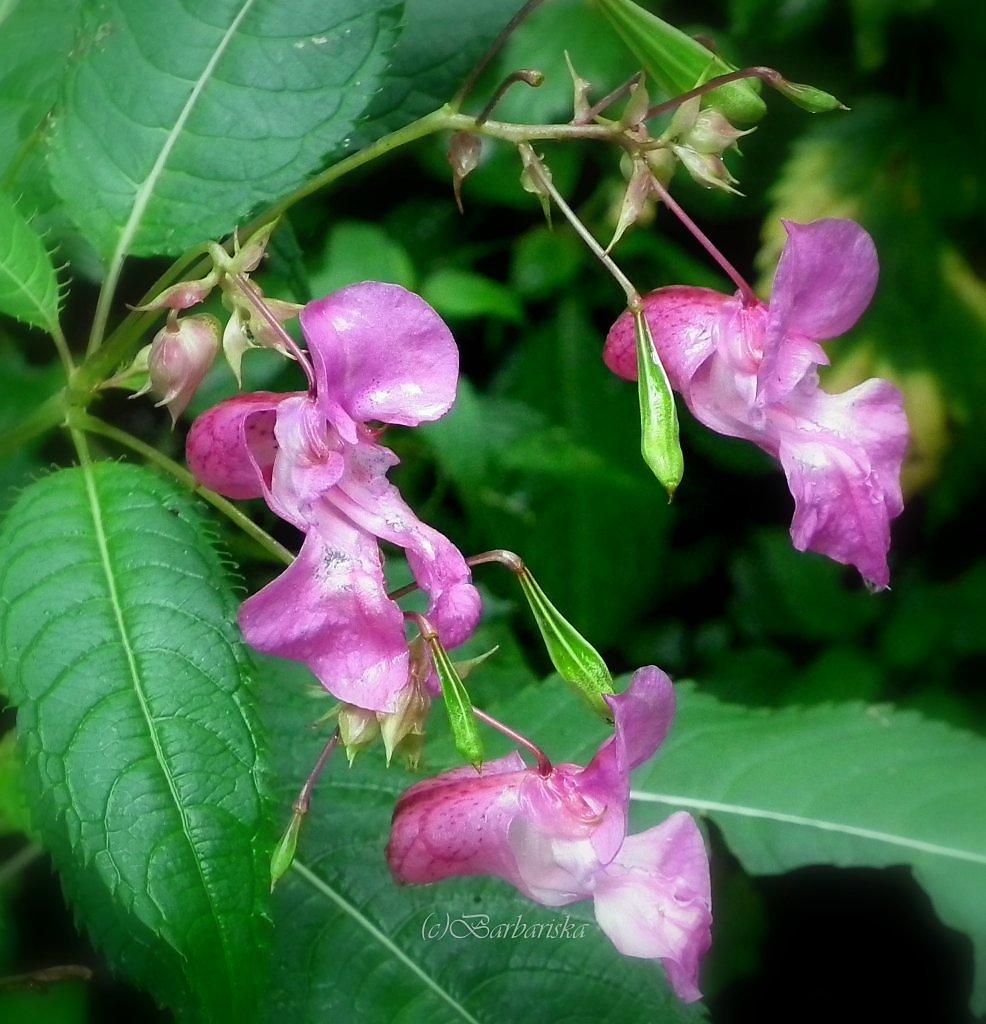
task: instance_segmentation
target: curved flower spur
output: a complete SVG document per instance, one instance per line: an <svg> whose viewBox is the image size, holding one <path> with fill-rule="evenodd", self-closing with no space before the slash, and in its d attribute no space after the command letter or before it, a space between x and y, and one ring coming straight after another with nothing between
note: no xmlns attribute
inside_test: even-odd
<svg viewBox="0 0 986 1024"><path fill-rule="evenodd" d="M832 395L821 388L816 367L829 361L819 342L837 337L851 328L869 305L878 277L878 259L872 240L864 229L850 220L828 219L802 225L785 221L788 238L777 269L769 305L741 292L729 296L706 288L674 286L657 289L643 299L644 312L668 378L698 420L715 432L749 440L780 461L796 504L790 533L796 549L817 551L841 563L854 565L871 586L879 590L889 584L890 523L902 510L900 472L909 436L901 393L888 381L873 378L842 394ZM610 329L603 354L608 367L629 381L637 378L633 315L625 312Z"/></svg>
<svg viewBox="0 0 986 1024"><path fill-rule="evenodd" d="M195 420L187 440L187 464L200 483L233 499L263 497L273 512L306 534L298 557L290 567L241 606L239 620L246 641L257 650L305 663L336 698L371 711L394 712L412 676L403 612L386 594L379 540L403 547L417 582L430 598L428 615L446 648L462 644L477 624L482 606L463 555L447 538L418 519L385 475L399 460L381 444L371 422L411 426L443 416L455 400L459 354L449 329L426 301L396 285L366 281L308 304L299 315L310 358L313 384L308 393L250 393L220 403Z"/></svg>

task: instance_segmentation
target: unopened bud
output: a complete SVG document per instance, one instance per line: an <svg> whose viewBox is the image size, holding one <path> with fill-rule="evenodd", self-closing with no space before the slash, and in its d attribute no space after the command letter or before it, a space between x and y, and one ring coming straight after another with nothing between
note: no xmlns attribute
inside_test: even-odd
<svg viewBox="0 0 986 1024"><path fill-rule="evenodd" d="M453 134L450 140L447 158L452 171L453 190L457 206L460 212L464 212L461 190L463 180L478 166L482 152L482 143L480 138L474 134L463 132L458 132Z"/></svg>
<svg viewBox="0 0 986 1024"><path fill-rule="evenodd" d="M586 120L591 108L588 95L591 83L579 75L575 70L567 50L564 55L569 72L573 82L573 122L578 123Z"/></svg>
<svg viewBox="0 0 986 1024"><path fill-rule="evenodd" d="M732 176L721 157L717 155L699 153L687 146L672 145L671 148L694 181L705 188L716 188L737 195L743 195L732 186L738 181Z"/></svg>
<svg viewBox="0 0 986 1024"><path fill-rule="evenodd" d="M768 78L769 83L778 91L798 106L811 113L822 113L850 109L831 94L806 84L791 82L777 74L777 78Z"/></svg>
<svg viewBox="0 0 986 1024"><path fill-rule="evenodd" d="M652 192L652 175L648 165L643 159L637 158L633 162L633 169L623 198L614 234L606 250L610 252L629 227L637 222L641 217Z"/></svg>
<svg viewBox="0 0 986 1024"><path fill-rule="evenodd" d="M666 187L672 181L677 165L677 160L670 148L661 147L643 151L643 158L647 164L653 178Z"/></svg>
<svg viewBox="0 0 986 1024"><path fill-rule="evenodd" d="M417 681L412 680L398 695L394 712L377 712L380 734L384 744L388 766L397 750L404 751L404 741L410 736L423 737L431 702L430 698Z"/></svg>
<svg viewBox="0 0 986 1024"><path fill-rule="evenodd" d="M640 75L630 88L629 96L620 121L622 125L632 128L641 124L645 121L647 112L650 106L649 94L645 83L644 76Z"/></svg>
<svg viewBox="0 0 986 1024"><path fill-rule="evenodd" d="M551 226L551 216L550 193L548 187L552 180L550 170L546 167L528 143L520 143L518 149L523 167L520 179L521 186L526 191L538 197L547 222Z"/></svg>
<svg viewBox="0 0 986 1024"><path fill-rule="evenodd" d="M147 303L133 307L137 312L157 312L165 310L181 311L200 303L206 299L218 282L219 274L213 270L204 277L196 280L182 281L165 289Z"/></svg>
<svg viewBox="0 0 986 1024"><path fill-rule="evenodd" d="M160 397L159 406L168 406L173 424L185 409L213 363L219 348L220 322L208 313L184 318L168 324L158 332L151 344L147 363L150 389Z"/></svg>
<svg viewBox="0 0 986 1024"><path fill-rule="evenodd" d="M690 130L681 137L681 144L700 154L720 155L728 148L735 145L737 139L751 133L754 129L743 131L736 128L715 108L708 108L699 112Z"/></svg>
<svg viewBox="0 0 986 1024"><path fill-rule="evenodd" d="M222 344L224 356L237 382L238 386L242 388L242 359L244 354L248 349L258 347L253 341L247 329L246 322L238 308L232 312L223 333Z"/></svg>
<svg viewBox="0 0 986 1024"><path fill-rule="evenodd" d="M242 245L236 243L231 272L236 273L250 273L258 267L264 255L271 236L279 222L279 218L275 218L262 226L251 235Z"/></svg>
<svg viewBox="0 0 986 1024"><path fill-rule="evenodd" d="M255 309L250 311L249 326L253 339L263 347L273 349L290 358L294 358L292 353L285 345L282 335L272 327L268 320ZM304 306L284 300L266 297L262 297L263 302L278 324L283 324L297 317Z"/></svg>
<svg viewBox="0 0 986 1024"><path fill-rule="evenodd" d="M356 754L370 746L380 734L380 727L375 712L348 704L344 704L339 707L338 718L338 725L340 741L344 746L350 766L353 764Z"/></svg>

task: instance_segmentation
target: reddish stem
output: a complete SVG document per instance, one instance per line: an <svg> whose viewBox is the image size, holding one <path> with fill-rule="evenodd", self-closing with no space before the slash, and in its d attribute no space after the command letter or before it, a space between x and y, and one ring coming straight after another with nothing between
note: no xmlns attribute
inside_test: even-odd
<svg viewBox="0 0 986 1024"><path fill-rule="evenodd" d="M644 118L648 120L658 115L675 109L689 100L709 93L725 85L738 81L751 78L757 78L772 86L784 81L783 76L775 69L759 66L735 71L718 76L680 95L649 108Z"/></svg>
<svg viewBox="0 0 986 1024"><path fill-rule="evenodd" d="M759 301L751 286L674 199L669 192L655 177L652 181L652 186L666 206L684 225L737 287L742 295L745 305L754 305Z"/></svg>
<svg viewBox="0 0 986 1024"><path fill-rule="evenodd" d="M313 791L332 753L338 744L340 736L337 728L330 737L320 754L311 772L305 781L293 806L293 810L300 815L306 814L309 810Z"/></svg>
<svg viewBox="0 0 986 1024"><path fill-rule="evenodd" d="M524 748L536 758L538 771L541 776L545 778L551 775L553 768L550 760L541 748L523 735L487 713L473 706L473 714L483 722L504 735L517 745Z"/></svg>

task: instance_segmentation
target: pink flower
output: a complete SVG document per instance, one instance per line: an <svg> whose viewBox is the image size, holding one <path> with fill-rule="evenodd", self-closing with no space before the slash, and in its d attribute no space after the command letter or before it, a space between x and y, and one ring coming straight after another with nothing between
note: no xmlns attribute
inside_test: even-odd
<svg viewBox="0 0 986 1024"><path fill-rule="evenodd" d="M573 764L556 765L546 776L526 766L517 752L485 765L478 773L471 767L455 769L411 787L397 802L387 854L391 870L398 883L429 883L456 876L494 875L503 878L531 899L548 907L592 898L598 924L623 955L661 960L677 995L688 1002L699 998L698 966L711 941L711 903L708 861L699 831L689 814L675 813L658 827L627 837L630 770L648 760L663 741L674 713L674 695L670 679L655 666L639 669L625 694L606 697L615 717L615 729L585 769Z"/></svg>
<svg viewBox="0 0 986 1024"><path fill-rule="evenodd" d="M411 426L443 416L455 399L459 357L450 331L432 308L419 297L395 285L369 282L352 286L306 306L299 316L314 368L315 393L253 393L226 400L198 418L189 433L186 456L193 474L206 486L237 500L263 496L272 510L306 535L295 563L240 607L239 621L247 642L259 651L304 662L338 699L374 711L395 711L401 691L410 684L409 656L401 609L387 597L379 540L403 547L417 582L430 598L428 616L449 648L466 640L478 621L481 603L463 556L447 538L419 520L385 476L398 458L379 443L369 421Z"/></svg>
<svg viewBox="0 0 986 1024"><path fill-rule="evenodd" d="M838 396L820 389L816 367L829 362L819 342L839 336L853 326L871 301L878 277L878 260L871 237L851 220L826 219L803 225L785 222L789 237L778 265L770 304L745 304L739 294L730 297L708 289L680 286L657 289L644 299L646 315L672 386L681 393L695 417L718 433L750 440L781 462L796 505L790 533L796 549L822 552L840 563L855 565L870 585L881 589L889 583L890 522L902 511L900 471L909 435L900 392L886 380L872 379ZM632 380L637 378L632 318L626 313L610 329L603 357L616 374Z"/></svg>

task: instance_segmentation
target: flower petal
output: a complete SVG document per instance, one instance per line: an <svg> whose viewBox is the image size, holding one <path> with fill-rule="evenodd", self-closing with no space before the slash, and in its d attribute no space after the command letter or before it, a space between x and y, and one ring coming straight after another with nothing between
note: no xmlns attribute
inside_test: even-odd
<svg viewBox="0 0 986 1024"><path fill-rule="evenodd" d="M792 420L781 432L779 454L796 506L790 533L796 549L818 551L839 562L854 565L874 588L885 588L889 582L887 559L890 541L890 523L902 510L900 471L909 438L901 393L887 381L872 379L838 396L817 389L793 397L786 409Z"/></svg>
<svg viewBox="0 0 986 1024"><path fill-rule="evenodd" d="M763 360L759 376L759 392L765 402L778 400L798 383L810 366L828 362L816 342L837 337L851 328L869 305L875 290L879 273L879 263L872 238L860 225L846 219L825 219L806 224L783 221L788 238L778 264L769 307L770 314Z"/></svg>
<svg viewBox="0 0 986 1024"><path fill-rule="evenodd" d="M292 395L267 392L258 392L237 396L220 403L198 417L191 426L186 443L186 457L189 468L199 483L234 500L261 497L265 492L265 480L271 474L277 446L274 434L275 414L280 404Z"/></svg>
<svg viewBox="0 0 986 1024"><path fill-rule="evenodd" d="M458 351L451 333L437 313L420 297L397 285L366 282L342 289L323 299L309 303L299 316L317 378L318 399L327 417L350 444L357 440L354 425L373 420L410 426L437 419L446 413L454 401L458 374Z"/></svg>
<svg viewBox="0 0 986 1024"><path fill-rule="evenodd" d="M325 511L306 537L298 557L287 570L240 606L239 621L246 641L258 651L306 663L325 687L341 701L376 711L395 711L398 695L409 681L409 659L402 612L387 596L378 546L375 538L330 511Z"/></svg>
<svg viewBox="0 0 986 1024"><path fill-rule="evenodd" d="M452 877L483 875L498 876L516 885L519 879L515 858L508 840L510 824L517 813L517 788L527 771L520 755L515 752L506 757L486 764L478 771L469 767L454 770L413 786L402 795L396 806L387 853L388 864L396 881L403 883L424 884Z"/></svg>
<svg viewBox="0 0 986 1024"><path fill-rule="evenodd" d="M674 991L687 1003L699 999L698 978L700 961L711 944L711 899L708 860L700 832L690 816L680 811L658 826L628 838L615 859L601 875L593 899L598 924L623 955L661 960Z"/></svg>
<svg viewBox="0 0 986 1024"><path fill-rule="evenodd" d="M378 537L405 549L410 567L420 587L430 598L428 615L446 647L452 648L465 641L475 628L481 612L481 600L471 581L471 572L462 555L450 540L433 528L421 522L405 502L396 487L386 479L387 470L396 463L396 456L384 447L363 441L347 450L345 474L329 496L332 503L355 524Z"/></svg>
<svg viewBox="0 0 986 1024"><path fill-rule="evenodd" d="M683 391L700 365L715 351L715 336L713 327L725 304L737 302L734 298L709 289L684 286L671 286L653 291L643 298L645 315L652 332L658 353L674 388ZM634 321L631 313L627 310L618 318L607 335L603 356L607 366L616 374L628 380L637 380L637 371Z"/></svg>

